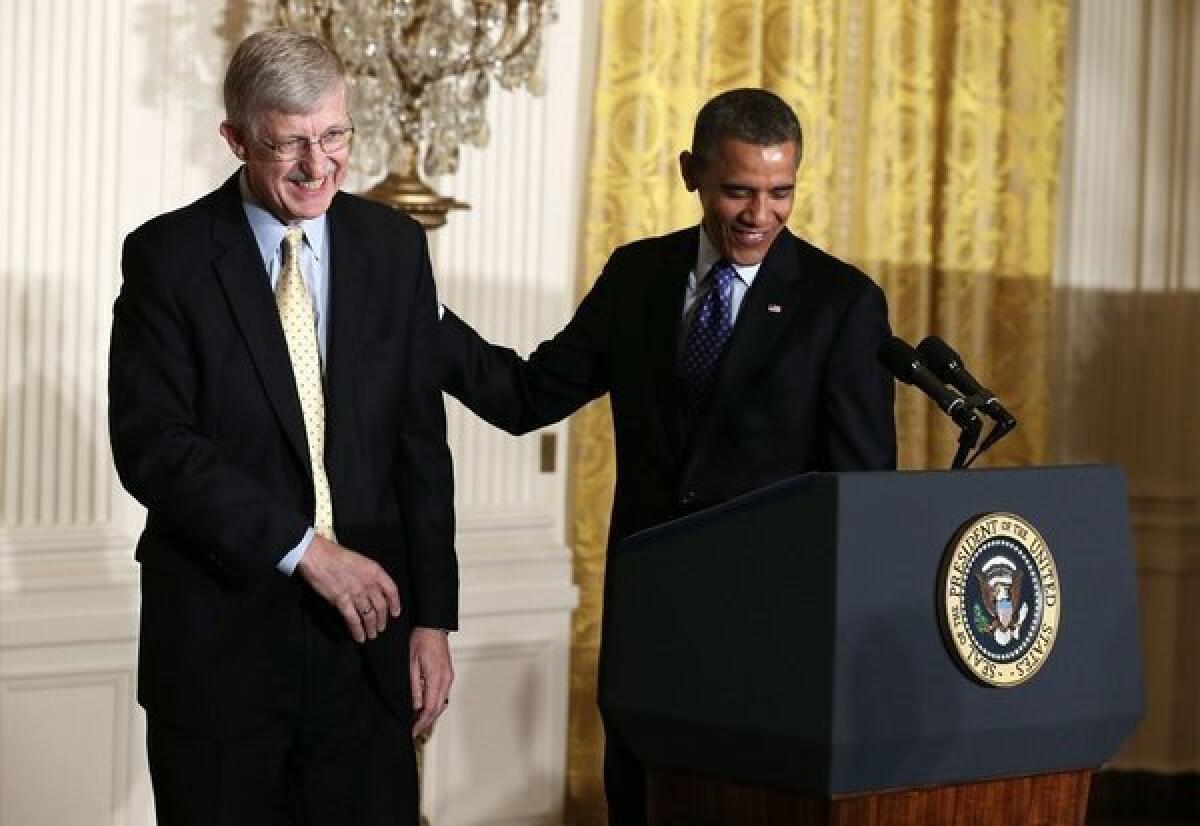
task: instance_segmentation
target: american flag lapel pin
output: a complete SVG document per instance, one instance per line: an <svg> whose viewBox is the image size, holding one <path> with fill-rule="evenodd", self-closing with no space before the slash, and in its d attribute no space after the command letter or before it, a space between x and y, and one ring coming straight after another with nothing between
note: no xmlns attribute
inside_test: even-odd
<svg viewBox="0 0 1200 826"><path fill-rule="evenodd" d="M782 312L782 308L780 304L771 303L773 304L768 304L767 309L768 312L777 314Z"/></svg>

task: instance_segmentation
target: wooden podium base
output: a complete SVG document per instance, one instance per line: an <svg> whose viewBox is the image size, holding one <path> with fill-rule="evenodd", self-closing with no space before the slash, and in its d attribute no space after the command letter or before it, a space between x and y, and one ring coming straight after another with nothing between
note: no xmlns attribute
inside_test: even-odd
<svg viewBox="0 0 1200 826"><path fill-rule="evenodd" d="M744 785L727 780L652 769L648 775L649 826L989 826L996 824L1031 826L1084 826L1091 771L1082 771L828 798L779 789Z"/></svg>

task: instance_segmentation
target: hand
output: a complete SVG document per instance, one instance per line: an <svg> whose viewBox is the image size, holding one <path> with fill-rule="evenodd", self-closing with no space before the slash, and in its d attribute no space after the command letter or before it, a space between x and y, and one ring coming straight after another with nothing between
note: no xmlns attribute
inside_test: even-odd
<svg viewBox="0 0 1200 826"><path fill-rule="evenodd" d="M369 558L314 534L311 542L296 568L317 593L338 609L355 641L362 644L367 638L373 639L385 629L388 616L397 617L401 614L401 604L397 587L383 568Z"/></svg>
<svg viewBox="0 0 1200 826"><path fill-rule="evenodd" d="M413 728L414 737L429 730L448 704L449 690L454 678L453 668L449 651L447 634L444 630L418 627L411 633L409 661L413 708L419 713Z"/></svg>

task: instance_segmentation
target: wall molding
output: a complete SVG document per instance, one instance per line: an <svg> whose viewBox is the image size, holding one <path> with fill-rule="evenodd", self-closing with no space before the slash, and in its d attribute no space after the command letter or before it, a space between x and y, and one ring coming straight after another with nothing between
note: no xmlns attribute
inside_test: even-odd
<svg viewBox="0 0 1200 826"><path fill-rule="evenodd" d="M0 816L14 818L13 823L61 822L86 816L95 823L100 816L117 826L126 823L125 810L138 808L128 801L134 738L133 679L128 669L59 669L53 672L6 678L0 685L0 720L4 721L6 743L0 750ZM14 760L67 768L67 777L31 775L23 766L13 765ZM94 756L103 760L81 783L71 783L81 764L90 764ZM28 713L44 706L61 713L44 720L31 719ZM87 741L79 741L81 724L87 727Z"/></svg>
<svg viewBox="0 0 1200 826"><path fill-rule="evenodd" d="M132 553L137 538L125 531L105 524L61 526L0 530L0 595L34 592L69 591L101 587L124 586L137 583L137 567Z"/></svg>

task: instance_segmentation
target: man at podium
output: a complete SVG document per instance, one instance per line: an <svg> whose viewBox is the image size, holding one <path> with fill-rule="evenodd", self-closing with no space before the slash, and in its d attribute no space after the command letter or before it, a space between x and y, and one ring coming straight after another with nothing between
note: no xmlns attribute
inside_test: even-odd
<svg viewBox="0 0 1200 826"><path fill-rule="evenodd" d="M776 95L761 89L735 89L712 98L697 114L691 148L679 154L684 187L698 195L703 214L701 224L617 248L566 327L524 359L509 349L489 343L448 310L439 325L447 391L492 425L520 435L559 420L607 392L613 411L617 474L609 535L609 551L628 535L802 472L895 468L896 458L892 377L876 362L876 350L890 335L884 292L862 272L798 238L787 229L802 144L800 124L791 108ZM611 824L640 824L645 819L645 772L611 726L606 726L605 784Z"/></svg>

